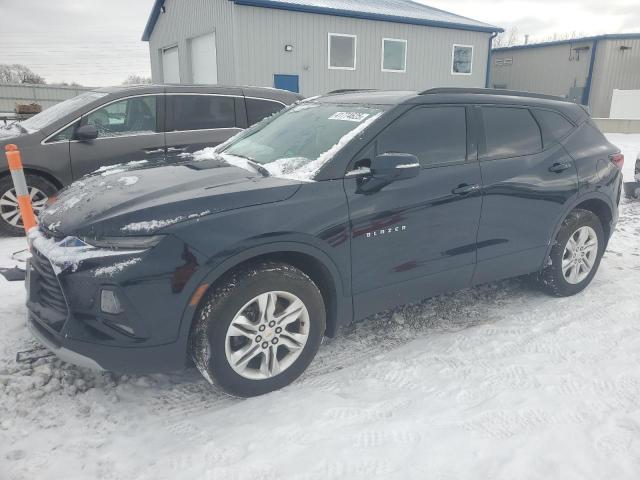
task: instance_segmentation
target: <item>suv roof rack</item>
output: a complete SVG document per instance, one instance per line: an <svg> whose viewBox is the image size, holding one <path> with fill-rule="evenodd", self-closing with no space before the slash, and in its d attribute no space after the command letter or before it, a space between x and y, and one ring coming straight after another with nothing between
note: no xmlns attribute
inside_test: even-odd
<svg viewBox="0 0 640 480"><path fill-rule="evenodd" d="M433 88L420 92L419 95L434 94L483 94L492 95L515 96L544 99L568 102L566 98L557 96L535 93L502 89L476 88L462 88L448 87L446 88Z"/></svg>
<svg viewBox="0 0 640 480"><path fill-rule="evenodd" d="M343 93L360 92L374 91L378 90L376 89L356 88L358 89L339 89L328 92L327 95L330 94L339 94Z"/></svg>

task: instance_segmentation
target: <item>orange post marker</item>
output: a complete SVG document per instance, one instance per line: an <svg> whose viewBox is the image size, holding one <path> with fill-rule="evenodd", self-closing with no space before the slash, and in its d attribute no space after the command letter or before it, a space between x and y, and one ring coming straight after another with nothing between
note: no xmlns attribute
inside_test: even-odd
<svg viewBox="0 0 640 480"><path fill-rule="evenodd" d="M34 214L21 160L20 152L15 144L9 144L5 146L5 151L11 174L25 231L27 232L38 224Z"/></svg>

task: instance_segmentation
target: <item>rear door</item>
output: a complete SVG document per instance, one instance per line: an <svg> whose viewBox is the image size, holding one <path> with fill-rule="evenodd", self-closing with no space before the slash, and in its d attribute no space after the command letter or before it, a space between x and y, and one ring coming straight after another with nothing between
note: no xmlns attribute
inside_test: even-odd
<svg viewBox="0 0 640 480"><path fill-rule="evenodd" d="M98 136L95 140L83 141L74 140L70 142L70 154L73 177L78 178L101 167L119 163L142 160L152 160L165 157L165 139L162 126L164 103L163 96L158 94L142 94L112 101L84 115L80 121L80 125L95 125L98 131Z"/></svg>
<svg viewBox="0 0 640 480"><path fill-rule="evenodd" d="M476 238L481 208L480 173L474 141L467 141L467 116L465 106L457 105L415 107L391 123L374 141L354 159L352 167L363 166L374 156L385 153L409 153L417 156L422 167L418 177L395 182L372 194L364 194L358 189L361 179L347 176L344 181L350 212L352 256L352 283L356 316L361 317L397 305L447 291L463 288L469 284L476 263Z"/></svg>
<svg viewBox="0 0 640 480"><path fill-rule="evenodd" d="M213 147L222 143L247 126L242 120L244 113L244 99L242 95L192 93L167 93L166 141L168 158L174 158L185 153L192 153L207 147Z"/></svg>
<svg viewBox="0 0 640 480"><path fill-rule="evenodd" d="M531 109L521 106L483 106L475 109L484 131L480 144L480 163L484 187L482 212L478 235L478 263L473 282L479 283L533 272L541 267L556 224L567 202L576 195L578 190L577 173L573 160L559 143L557 137L567 133L573 127L569 121L556 112L545 110L535 116ZM556 127L556 135L544 129L544 140L540 126L543 121L542 115L561 123ZM567 124L563 130L562 123Z"/></svg>

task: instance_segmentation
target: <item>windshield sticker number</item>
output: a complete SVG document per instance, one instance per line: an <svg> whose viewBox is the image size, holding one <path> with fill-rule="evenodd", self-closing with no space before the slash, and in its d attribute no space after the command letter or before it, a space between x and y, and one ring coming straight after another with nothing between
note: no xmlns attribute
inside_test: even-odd
<svg viewBox="0 0 640 480"><path fill-rule="evenodd" d="M349 121L359 123L371 115L367 113L351 112L336 112L328 118L331 120L338 120Z"/></svg>

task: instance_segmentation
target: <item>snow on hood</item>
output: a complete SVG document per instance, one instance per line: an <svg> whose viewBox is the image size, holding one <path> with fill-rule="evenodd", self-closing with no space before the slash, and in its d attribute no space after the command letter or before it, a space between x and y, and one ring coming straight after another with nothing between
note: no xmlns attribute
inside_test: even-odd
<svg viewBox="0 0 640 480"><path fill-rule="evenodd" d="M0 139L4 140L7 139L17 137L24 133L16 124L12 123L11 124L0 126Z"/></svg>
<svg viewBox="0 0 640 480"><path fill-rule="evenodd" d="M367 119L345 135L333 146L314 160L302 157L283 158L261 165L274 177L309 182L313 182L318 170L329 161L343 148L384 113L380 112ZM221 158L228 163L255 173L257 169L245 159L221 151L221 147L231 141L216 147L209 147L191 154L192 158L197 161L208 160L216 158ZM293 108L314 108L303 103Z"/></svg>

